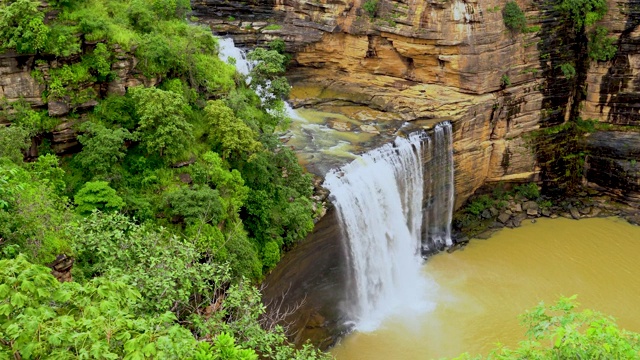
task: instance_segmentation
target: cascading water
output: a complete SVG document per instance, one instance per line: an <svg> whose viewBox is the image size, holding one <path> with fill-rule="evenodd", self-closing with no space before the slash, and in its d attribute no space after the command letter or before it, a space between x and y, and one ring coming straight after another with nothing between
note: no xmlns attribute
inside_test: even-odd
<svg viewBox="0 0 640 360"><path fill-rule="evenodd" d="M423 240L423 252L426 253L440 250L445 246L452 246L451 228L454 200L454 182L453 159L452 126L449 122L437 124L434 129L432 147L429 152L431 159L426 176L427 180L425 184L427 205L425 209L425 227L427 233Z"/></svg>
<svg viewBox="0 0 640 360"><path fill-rule="evenodd" d="M399 311L412 313L428 310L434 306L425 297L429 286L434 286L421 274L422 262L421 252L430 244L451 243L450 232L450 224L453 202L453 170L451 144L451 124L443 123L436 127L432 139L424 132L411 134L408 138L397 138L394 142L368 152L339 170L332 170L326 175L324 186L330 191L339 216L344 235L348 238L349 260L351 268L354 293L352 315L356 328L361 331L370 331L376 329L384 318ZM424 239L424 225L429 227L428 234L438 238ZM434 206L450 208L431 211ZM425 174L429 174L430 179L425 179ZM425 199L428 206L424 210ZM431 179L435 176L444 178Z"/></svg>

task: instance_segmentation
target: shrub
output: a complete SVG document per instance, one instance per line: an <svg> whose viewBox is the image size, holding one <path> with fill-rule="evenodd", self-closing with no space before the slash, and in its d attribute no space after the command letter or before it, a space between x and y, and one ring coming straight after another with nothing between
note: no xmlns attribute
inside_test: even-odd
<svg viewBox="0 0 640 360"><path fill-rule="evenodd" d="M512 1L508 1L505 6L502 13L504 23L507 28L513 32L518 33L523 31L526 27L526 19L524 14L516 2Z"/></svg>
<svg viewBox="0 0 640 360"><path fill-rule="evenodd" d="M474 215L481 215L484 210L488 209L493 206L493 200L489 196L485 195L481 195L470 203L467 207L468 212Z"/></svg>
<svg viewBox="0 0 640 360"><path fill-rule="evenodd" d="M378 5L378 0L367 0L362 6L362 8L366 11L368 15L372 18L374 17L377 11Z"/></svg>
<svg viewBox="0 0 640 360"><path fill-rule="evenodd" d="M576 75L576 71L572 64L566 63L564 63L560 65L560 68L562 72L566 79L571 79Z"/></svg>
<svg viewBox="0 0 640 360"><path fill-rule="evenodd" d="M531 200L536 199L540 197L540 193L538 187L535 183L530 183L526 184L520 185L514 187L514 191L519 195Z"/></svg>
<svg viewBox="0 0 640 360"><path fill-rule="evenodd" d="M88 182L79 190L74 199L74 202L77 206L77 211L82 214L90 214L93 210L108 211L118 211L125 205L123 200L117 195L115 190L110 187L107 182L101 181L97 181L95 182Z"/></svg>
<svg viewBox="0 0 640 360"><path fill-rule="evenodd" d="M501 86L506 88L506 87L511 85L511 81L509 76L507 74L503 74L501 78Z"/></svg>
<svg viewBox="0 0 640 360"><path fill-rule="evenodd" d="M610 37L607 37L608 31L606 28L599 26L589 35L588 50L588 54L591 59L595 61L606 61L611 60L615 56L617 51L617 46L613 45L614 39Z"/></svg>

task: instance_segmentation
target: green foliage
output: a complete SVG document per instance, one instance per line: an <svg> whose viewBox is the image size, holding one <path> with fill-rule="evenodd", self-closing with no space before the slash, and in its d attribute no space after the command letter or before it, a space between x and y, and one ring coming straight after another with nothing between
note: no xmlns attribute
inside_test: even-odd
<svg viewBox="0 0 640 360"><path fill-rule="evenodd" d="M266 268L269 269L273 268L279 262L280 258L280 246L274 241L270 241L265 244L263 249L262 260L263 263Z"/></svg>
<svg viewBox="0 0 640 360"><path fill-rule="evenodd" d="M45 48L47 39L49 35L50 30L48 26L44 24L44 13L38 9L41 3L39 0L3 0L0 4L0 50L15 49L18 53L31 54L41 51Z"/></svg>
<svg viewBox="0 0 640 360"><path fill-rule="evenodd" d="M42 358L73 359L80 357L113 359L186 358L190 357L197 343L187 329L180 327L172 313L166 313L155 316L139 315L135 310L141 298L137 290L118 279L96 278L83 285L76 283L59 283L50 273L50 268L29 264L22 255L13 260L0 260L0 358L38 359Z"/></svg>
<svg viewBox="0 0 640 360"><path fill-rule="evenodd" d="M211 128L211 137L217 145L224 159L231 157L247 157L261 149L261 145L256 139L258 135L241 120L236 118L232 110L219 100L209 101L204 110Z"/></svg>
<svg viewBox="0 0 640 360"><path fill-rule="evenodd" d="M540 197L540 193L538 187L535 183L529 183L525 184L514 186L514 190L516 194L530 200L535 200L539 198Z"/></svg>
<svg viewBox="0 0 640 360"><path fill-rule="evenodd" d="M120 126L130 131L134 130L137 124L137 120L135 108L136 102L129 96L122 96L112 95L101 101L94 109L93 114L96 119L103 123L106 127L113 127Z"/></svg>
<svg viewBox="0 0 640 360"><path fill-rule="evenodd" d="M494 201L487 195L482 195L472 201L467 207L468 212L474 215L480 215L484 211L490 208L494 205Z"/></svg>
<svg viewBox="0 0 640 360"><path fill-rule="evenodd" d="M532 359L536 360L553 359L640 359L640 334L619 329L613 318L592 310L575 311L577 306L575 295L569 298L560 298L556 304L546 307L543 302L522 316L522 324L527 327L527 340L521 342L516 350L503 347L494 350L486 359L506 360L515 359ZM463 355L457 359L470 359L469 355ZM483 359L482 356L475 359Z"/></svg>
<svg viewBox="0 0 640 360"><path fill-rule="evenodd" d="M149 153L156 153L170 161L174 160L182 153L181 149L187 148L189 143L193 140L192 127L185 119L185 113L189 111L183 97L175 93L151 87L152 88L136 88L129 90L136 104L136 112L139 118L139 126L135 133Z"/></svg>
<svg viewBox="0 0 640 360"><path fill-rule="evenodd" d="M216 283L221 287L226 270L211 264L199 262L199 255L192 243L180 239L162 230L157 231L147 225L137 225L121 214L107 214L95 212L77 224L67 227L72 236L74 250L77 255L79 268L84 278L125 275L130 278L129 283L135 286L145 300L138 305L146 311L175 311L179 313L193 306L198 307L200 303L209 300L215 290Z"/></svg>
<svg viewBox="0 0 640 360"><path fill-rule="evenodd" d="M589 58L595 61L608 61L614 58L618 48L614 45L615 38L607 37L608 31L605 27L598 26L589 34L588 51Z"/></svg>
<svg viewBox="0 0 640 360"><path fill-rule="evenodd" d="M256 48L247 55L248 59L256 62L256 64L251 70L249 75L251 78L251 88L262 95L263 100L268 108L274 107L276 104L281 103L282 99L287 98L290 91L290 85L284 75L288 58L275 50L267 50L263 48Z"/></svg>
<svg viewBox="0 0 640 360"><path fill-rule="evenodd" d="M576 71L573 65L569 63L564 63L560 65L560 68L562 72L566 79L571 79L576 76Z"/></svg>
<svg viewBox="0 0 640 360"><path fill-rule="evenodd" d="M38 111L31 108L31 104L23 100L10 103L0 103L0 118L5 118L10 121L13 125L17 125L26 130L30 137L31 137L44 132L49 132L53 130L59 121L48 116L46 110Z"/></svg>
<svg viewBox="0 0 640 360"><path fill-rule="evenodd" d="M501 84L502 85L500 86L505 88L511 85L511 81L509 76L507 74L503 74L500 80Z"/></svg>
<svg viewBox="0 0 640 360"><path fill-rule="evenodd" d="M22 162L24 157L24 152L31 146L30 136L29 132L21 126L15 125L10 126L0 126L0 156L11 160L16 163Z"/></svg>
<svg viewBox="0 0 640 360"><path fill-rule="evenodd" d="M502 11L503 20L506 27L510 30L515 33L523 32L526 27L526 18L523 12L515 1L508 1L505 5Z"/></svg>
<svg viewBox="0 0 640 360"><path fill-rule="evenodd" d="M77 207L76 209L80 214L87 215L96 210L110 212L119 210L125 205L122 199L117 195L115 190L111 188L107 182L103 181L97 181L93 182L86 182L74 197L74 202Z"/></svg>
<svg viewBox="0 0 640 360"><path fill-rule="evenodd" d="M605 0L563 0L555 7L565 16L569 19L573 26L574 30L579 31L585 27L592 25L603 18L607 11L607 4Z"/></svg>
<svg viewBox="0 0 640 360"><path fill-rule="evenodd" d="M378 7L378 0L367 0L363 3L362 7L369 16L371 18L375 17Z"/></svg>
<svg viewBox="0 0 640 360"><path fill-rule="evenodd" d="M265 30L269 31L272 30L277 30L281 29L281 25L277 24L270 24L261 29L261 30Z"/></svg>
<svg viewBox="0 0 640 360"><path fill-rule="evenodd" d="M105 174L110 172L116 164L122 160L126 154L124 145L125 141L134 139L133 135L126 129L122 128L110 129L99 123L93 122L88 122L82 125L82 130L86 133L78 136L78 140L83 146L82 151L76 156L78 161L86 171L96 174Z"/></svg>
<svg viewBox="0 0 640 360"><path fill-rule="evenodd" d="M16 246L32 260L44 263L51 262L58 254L69 253L70 248L65 234L61 231L65 222L69 221L70 215L67 209L67 199L58 195L60 187L65 187L60 178L60 170L57 166L57 159L49 156L39 158L35 164L31 165L31 172L27 168L19 167L5 159L0 159L0 238L4 239L0 247Z"/></svg>
<svg viewBox="0 0 640 360"><path fill-rule="evenodd" d="M195 185L192 187L182 186L176 191L168 194L167 199L170 206L170 214L184 219L188 223L195 223L197 222L218 224L222 220L224 212L221 199L218 191L213 189L206 185Z"/></svg>

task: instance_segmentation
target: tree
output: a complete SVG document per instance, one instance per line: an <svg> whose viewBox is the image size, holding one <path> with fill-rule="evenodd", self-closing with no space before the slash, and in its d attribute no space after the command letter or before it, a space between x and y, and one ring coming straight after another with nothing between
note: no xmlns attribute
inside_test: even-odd
<svg viewBox="0 0 640 360"><path fill-rule="evenodd" d="M122 214L108 214L95 212L78 223L69 225L67 231L71 234L74 251L77 257L77 265L83 277L88 279L99 276L127 276L129 284L133 285L141 294L144 300L139 305L142 310L159 312L172 311L179 315L183 313L189 314L209 305L218 287L222 287L227 280L227 269L223 266L200 262L200 257L193 244L161 230L157 230L147 225L137 225Z"/></svg>
<svg viewBox="0 0 640 360"><path fill-rule="evenodd" d="M135 133L140 139L149 153L157 153L161 156L166 157L168 161L174 160L176 156L182 153L182 149L188 148L189 143L193 140L192 127L186 119L187 106L182 96L172 92L151 87L149 88L134 88L130 90L133 98L136 103L136 112L140 120L138 128Z"/></svg>
<svg viewBox="0 0 640 360"><path fill-rule="evenodd" d="M74 201L77 207L76 209L80 214L87 215L96 210L109 212L120 210L125 204L123 200L117 195L116 191L109 186L108 182L102 181L86 182L75 196Z"/></svg>
<svg viewBox="0 0 640 360"><path fill-rule="evenodd" d="M592 25L603 18L607 11L607 4L605 0L562 0L558 6L557 4L557 10L566 16L571 22L575 31L579 32L583 31L584 27Z"/></svg>
<svg viewBox="0 0 640 360"><path fill-rule="evenodd" d="M228 107L220 100L209 101L205 109L211 127L211 136L213 141L219 145L223 160L233 156L240 157L252 154L260 150L262 145L256 139L258 135L241 120L236 118L232 110Z"/></svg>
<svg viewBox="0 0 640 360"><path fill-rule="evenodd" d="M283 76L286 70L286 65L287 57L274 50L269 50L262 48L256 48L247 55L247 58L255 63L249 74L251 81L250 85L253 90L260 94L264 104L267 108L271 108L282 102L283 99L288 97L290 90L290 86L286 78Z"/></svg>
<svg viewBox="0 0 640 360"><path fill-rule="evenodd" d="M513 1L508 1L505 5L502 12L503 18L504 23L507 28L515 33L522 32L526 27L526 18L523 12L520 8L517 3Z"/></svg>
<svg viewBox="0 0 640 360"><path fill-rule="evenodd" d="M619 329L613 318L592 310L575 311L577 304L575 295L569 298L560 298L556 304L549 306L541 303L522 316L522 322L527 328L528 339L520 343L518 348L513 350L505 347L494 350L486 359L508 360L513 359L530 359L534 360L553 359L640 359L640 334ZM470 359L470 355L464 355L456 359ZM481 356L474 359L482 359Z"/></svg>
<svg viewBox="0 0 640 360"><path fill-rule="evenodd" d="M211 152L207 152L202 156L202 160L190 167L191 172L194 182L208 185L218 190L222 203L223 210L226 218L236 219L239 211L246 200L250 190L245 185L244 181L240 172L237 169L227 170L223 161L217 153Z"/></svg>
<svg viewBox="0 0 640 360"><path fill-rule="evenodd" d="M127 129L121 128L110 129L99 123L93 122L88 122L83 125L84 134L78 136L78 139L83 146L82 151L78 153L77 158L82 167L94 174L104 174L112 170L113 166L123 159L126 154L124 144L126 140L130 140L134 138L132 134Z"/></svg>
<svg viewBox="0 0 640 360"><path fill-rule="evenodd" d="M44 12L38 9L42 2L37 0L6 0L1 3L2 8L0 11L0 49L4 50L11 49L15 49L18 53L33 54L45 48L50 29L44 23Z"/></svg>
<svg viewBox="0 0 640 360"><path fill-rule="evenodd" d="M133 359L158 358L172 359L190 358L198 342L187 329L180 327L172 313L164 313L153 316L135 313L141 298L137 290L120 279L96 278L83 285L76 283L59 283L50 273L50 268L30 264L22 255L13 260L0 260L0 358L30 359L53 358L59 359L92 358L114 359L123 358Z"/></svg>
<svg viewBox="0 0 640 360"><path fill-rule="evenodd" d="M60 179L55 178L60 175L58 169L54 168L49 156L27 167L20 167L4 159L0 159L0 238L3 238L0 247L11 246L16 246L32 260L41 263L47 263L53 261L58 254L70 252L68 240L62 229L64 223L68 221L71 215L67 208L67 199L56 194ZM29 171L30 166L34 169Z"/></svg>
<svg viewBox="0 0 640 360"><path fill-rule="evenodd" d="M171 215L181 217L189 224L197 222L217 224L223 220L225 215L221 199L218 190L215 190L206 185L193 185L193 187L183 186L176 191L172 192L167 195L167 200L170 206L169 212Z"/></svg>
<svg viewBox="0 0 640 360"><path fill-rule="evenodd" d="M5 157L16 163L22 162L24 157L24 152L30 147L30 139L29 132L22 127L17 125L13 125L11 126L0 126L0 157Z"/></svg>
<svg viewBox="0 0 640 360"><path fill-rule="evenodd" d="M613 45L614 39L610 37L607 37L608 31L605 27L598 26L589 34L588 50L588 54L591 60L598 61L607 61L613 59L617 51L617 47Z"/></svg>

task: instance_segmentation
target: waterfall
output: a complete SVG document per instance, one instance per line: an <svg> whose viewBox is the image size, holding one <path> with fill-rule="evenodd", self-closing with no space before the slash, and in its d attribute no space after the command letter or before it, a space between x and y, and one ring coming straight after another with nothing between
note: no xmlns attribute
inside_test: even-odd
<svg viewBox="0 0 640 360"><path fill-rule="evenodd" d="M422 263L422 251L434 244L451 244L450 227L453 202L453 176L451 126L448 122L437 125L431 139L425 132L413 133L407 138L397 137L394 142L368 152L340 169L330 171L326 176L324 185L330 192L339 216L342 229L347 242L353 287L353 296L351 314L357 329L361 331L370 331L376 329L382 320L392 313L426 311L434 306L427 298L429 287L433 287L421 273ZM422 239L426 234L435 238ZM428 226L428 231L424 233L423 226ZM431 209L440 206L448 208Z"/></svg>
<svg viewBox="0 0 640 360"><path fill-rule="evenodd" d="M450 122L446 122L435 125L432 148L429 152L431 159L428 169L428 178L425 184L427 194L426 199L429 203L425 207L425 227L427 234L423 242L423 252L431 252L452 245L451 228L454 200L454 182L453 159L452 128Z"/></svg>

